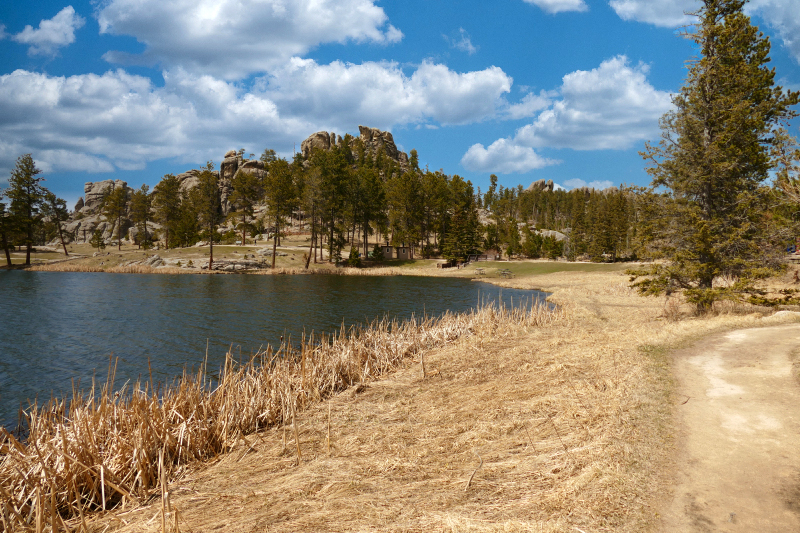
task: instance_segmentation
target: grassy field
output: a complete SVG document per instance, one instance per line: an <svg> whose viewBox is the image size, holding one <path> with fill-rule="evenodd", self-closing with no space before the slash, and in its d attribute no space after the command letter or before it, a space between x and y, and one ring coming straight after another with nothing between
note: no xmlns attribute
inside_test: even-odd
<svg viewBox="0 0 800 533"><path fill-rule="evenodd" d="M143 250L131 245L123 245L121 251L114 247L98 250L86 244L68 245L70 257L66 258L62 252L39 249L32 256L36 271L96 271L127 272L198 273L202 272L200 267L208 264L209 247L194 247L165 250ZM613 272L623 270L631 265L621 263L613 264L573 263L542 260L523 260L473 263L463 268L440 269L436 267L442 260L428 259L388 260L378 264L367 263L360 274L395 275L399 274L479 278L500 278L500 270L509 270L515 278L562 272ZM276 267L282 273L300 273L305 268L305 256L308 252L308 239L301 236L292 236L283 241L278 251L285 254L276 257ZM261 243L257 246L214 245L214 257L216 261L250 260L254 257L262 263L264 270L271 267L271 257L258 254L259 250L272 248L271 243ZM124 267L130 263L146 259L157 253L167 264L167 268L146 268ZM345 271L326 261L315 263L311 260L310 269L317 271L330 271L335 270L339 273L357 273L352 270ZM12 257L13 264L18 265L24 262L24 252L15 252ZM484 269L480 274L476 268Z"/></svg>

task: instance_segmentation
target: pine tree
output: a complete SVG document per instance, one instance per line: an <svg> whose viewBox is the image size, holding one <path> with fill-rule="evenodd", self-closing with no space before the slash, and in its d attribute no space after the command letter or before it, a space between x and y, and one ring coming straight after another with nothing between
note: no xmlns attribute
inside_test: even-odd
<svg viewBox="0 0 800 533"><path fill-rule="evenodd" d="M295 181L292 167L285 159L279 159L271 163L269 173L265 178L264 185L269 218L274 222L272 268L275 269L277 243L279 235L286 218L295 210L299 202L297 185Z"/></svg>
<svg viewBox="0 0 800 533"><path fill-rule="evenodd" d="M197 187L192 192L193 198L192 202L196 210L199 225L207 232L210 250L208 269L210 272L213 268L213 245L216 234L216 228L220 221L222 216L218 174L214 170L214 163L210 160L199 174Z"/></svg>
<svg viewBox="0 0 800 533"><path fill-rule="evenodd" d="M149 193L149 187L144 183L140 189L134 192L131 199L131 218L138 230L138 238L140 249L142 246L146 249L150 248L151 244L151 239L148 233L147 224L151 219L151 213L153 201L153 197Z"/></svg>
<svg viewBox="0 0 800 533"><path fill-rule="evenodd" d="M799 93L784 91L774 83L775 71L768 68L770 43L743 12L744 0L705 0L697 13L699 24L691 37L698 46L702 56L691 61L685 85L673 101L675 108L661 119L662 139L658 146L647 144L643 156L651 162L648 171L653 179L653 186L667 188L667 224L658 249L668 261L649 270L634 272L636 276L650 274L635 284L644 294L660 294L680 287L701 312L708 311L715 300L723 298L740 298L753 293L753 282L774 272L779 264L770 261L770 244L765 215L768 190L763 184L775 163L772 153L777 127L797 115L790 107L798 103ZM713 281L721 275L737 280L731 287L717 287Z"/></svg>
<svg viewBox="0 0 800 533"><path fill-rule="evenodd" d="M48 219L50 223L56 226L61 244L64 251L65 256L69 256L65 243L62 224L69 219L69 212L66 206L65 200L59 198L53 193L45 189L45 193L42 211L44 217Z"/></svg>
<svg viewBox="0 0 800 533"><path fill-rule="evenodd" d="M121 250L122 234L122 221L126 214L129 200L127 191L125 187L121 185L116 187L105 196L102 207L104 216L116 226L117 234L118 250Z"/></svg>
<svg viewBox="0 0 800 533"><path fill-rule="evenodd" d="M172 238L177 232L181 216L182 195L180 188L180 182L178 178L172 174L166 174L154 188L153 195L153 204L156 220L162 224L165 229L165 244L167 248L175 246Z"/></svg>
<svg viewBox="0 0 800 533"><path fill-rule="evenodd" d="M41 184L42 178L37 176L42 172L36 166L30 153L19 157L9 179L9 187L5 193L11 201L10 210L14 223L23 233L26 246L26 256L25 265L30 265L30 259L33 243L34 229L41 219L41 209L46 189Z"/></svg>

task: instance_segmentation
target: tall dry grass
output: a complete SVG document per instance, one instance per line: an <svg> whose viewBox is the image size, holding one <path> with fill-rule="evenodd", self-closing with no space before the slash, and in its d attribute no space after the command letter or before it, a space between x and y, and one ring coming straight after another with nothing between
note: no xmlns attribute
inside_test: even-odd
<svg viewBox="0 0 800 533"><path fill-rule="evenodd" d="M71 398L54 401L25 414L28 437L22 441L0 428L0 518L3 531L53 531L86 529L85 514L96 511L141 504L164 492L168 479L177 475L191 464L226 452L260 429L285 423L299 410L352 385L369 381L397 367L404 359L471 334L482 339L502 326L523 328L546 325L561 318L564 312L541 304L528 309L487 306L466 314L447 314L440 318L415 318L402 322L382 320L329 337L302 339L299 345L283 344L275 351L269 348L241 365L229 354L213 387L207 380L204 366L196 373L186 372L170 386L156 387L150 382L127 384L114 389L114 368L110 368L106 385L83 392L74 391Z"/></svg>

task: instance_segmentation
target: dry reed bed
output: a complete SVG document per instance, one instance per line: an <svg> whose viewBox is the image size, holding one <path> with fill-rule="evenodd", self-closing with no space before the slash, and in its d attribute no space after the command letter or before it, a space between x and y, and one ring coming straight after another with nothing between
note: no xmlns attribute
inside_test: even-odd
<svg viewBox="0 0 800 533"><path fill-rule="evenodd" d="M115 392L113 368L105 385L84 394L75 391L71 399L55 401L26 413L27 439L20 441L3 429L0 439L0 515L3 531L73 531L86 528L86 513L117 507L137 506L160 494L169 478L179 475L189 464L225 453L238 444L248 443L246 435L292 420L296 412L355 383L367 382L397 367L406 358L470 335L484 336L498 328L540 326L555 322L563 313L540 305L529 310L488 307L464 314L447 314L440 318L413 318L404 322L378 321L365 328L354 328L330 338L303 339L297 347L282 345L274 354L271 347L240 366L229 354L214 387L207 382L205 367L195 374L186 372L171 385L154 390L152 382L126 384Z"/></svg>

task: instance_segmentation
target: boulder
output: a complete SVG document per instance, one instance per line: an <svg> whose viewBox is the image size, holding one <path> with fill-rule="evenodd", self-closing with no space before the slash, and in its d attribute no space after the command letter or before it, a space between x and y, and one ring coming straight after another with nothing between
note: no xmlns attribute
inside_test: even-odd
<svg viewBox="0 0 800 533"><path fill-rule="evenodd" d="M322 131L314 133L311 135L301 143L301 151L305 159L309 157L313 149L330 150L331 146L331 135L327 132Z"/></svg>
<svg viewBox="0 0 800 533"><path fill-rule="evenodd" d="M153 237L161 233L162 225L152 222L148 222L147 227L148 235L151 241L157 240ZM137 226L132 226L128 231L128 240L133 243L138 243L139 230Z"/></svg>
<svg viewBox="0 0 800 533"><path fill-rule="evenodd" d="M84 206L84 201L83 197L80 197L75 205L74 210L76 213L80 211Z"/></svg>

